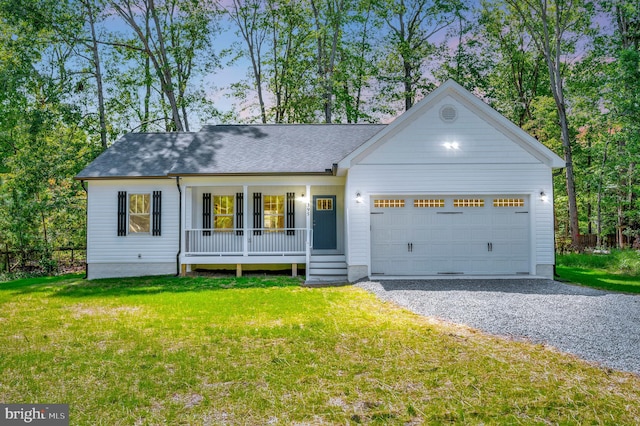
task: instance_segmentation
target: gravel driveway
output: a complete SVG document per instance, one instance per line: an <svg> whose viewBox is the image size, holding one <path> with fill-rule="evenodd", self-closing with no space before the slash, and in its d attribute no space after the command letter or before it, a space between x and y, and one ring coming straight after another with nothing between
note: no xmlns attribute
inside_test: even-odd
<svg viewBox="0 0 640 426"><path fill-rule="evenodd" d="M551 345L558 349L611 368L640 374L640 295L613 293L565 284L550 280L530 279L515 279L459 280L448 280L396 281L360 282L357 286L372 292L383 300L392 301L416 313L467 325L489 333Z"/></svg>

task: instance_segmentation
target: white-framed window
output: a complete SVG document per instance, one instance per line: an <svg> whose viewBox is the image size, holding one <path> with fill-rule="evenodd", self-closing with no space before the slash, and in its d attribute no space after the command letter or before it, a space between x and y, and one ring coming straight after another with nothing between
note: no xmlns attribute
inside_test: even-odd
<svg viewBox="0 0 640 426"><path fill-rule="evenodd" d="M285 195L264 195L263 200L263 229L278 231L284 229L285 207Z"/></svg>
<svg viewBox="0 0 640 426"><path fill-rule="evenodd" d="M317 198L316 201L316 210L319 211L331 211L334 209L333 202L333 198Z"/></svg>
<svg viewBox="0 0 640 426"><path fill-rule="evenodd" d="M139 233L150 233L151 229L151 195L147 193L145 194L129 194L128 205L128 229L130 234Z"/></svg>
<svg viewBox="0 0 640 426"><path fill-rule="evenodd" d="M162 236L161 229L162 191L155 190L150 193L134 193L128 194L127 191L118 191L117 196L117 236L124 237L130 234L150 234L154 236Z"/></svg>
<svg viewBox="0 0 640 426"><path fill-rule="evenodd" d="M213 206L214 222L213 226L215 230L224 231L231 231L234 227L234 215L235 197L232 195L213 195Z"/></svg>

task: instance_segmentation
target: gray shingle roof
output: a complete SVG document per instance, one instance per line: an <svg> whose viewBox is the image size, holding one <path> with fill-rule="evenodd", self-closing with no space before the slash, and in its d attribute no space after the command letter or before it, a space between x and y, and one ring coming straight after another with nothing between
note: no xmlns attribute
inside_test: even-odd
<svg viewBox="0 0 640 426"><path fill-rule="evenodd" d="M381 130L385 125L302 124L298 125L227 125L205 126L199 133L183 133L129 134L124 136L82 171L76 178L151 177L173 175L252 174L289 173L323 173Z"/></svg>
<svg viewBox="0 0 640 426"><path fill-rule="evenodd" d="M177 133L131 133L123 136L79 173L75 178L102 178L125 177L155 177L167 175L185 149L191 143L194 133Z"/></svg>

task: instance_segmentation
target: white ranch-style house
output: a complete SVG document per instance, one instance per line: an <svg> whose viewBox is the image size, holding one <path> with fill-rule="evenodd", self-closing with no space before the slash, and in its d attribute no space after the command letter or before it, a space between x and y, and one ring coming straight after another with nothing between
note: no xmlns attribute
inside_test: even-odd
<svg viewBox="0 0 640 426"><path fill-rule="evenodd" d="M365 278L414 278L464 276L554 276L554 249L552 169L565 167L562 159L451 79L388 125L348 124L276 125L210 125L195 133L133 133L125 135L75 177L83 182L88 193L87 268L88 278L174 274L210 268L241 270L285 266L297 275L304 267L307 283L356 281Z"/></svg>

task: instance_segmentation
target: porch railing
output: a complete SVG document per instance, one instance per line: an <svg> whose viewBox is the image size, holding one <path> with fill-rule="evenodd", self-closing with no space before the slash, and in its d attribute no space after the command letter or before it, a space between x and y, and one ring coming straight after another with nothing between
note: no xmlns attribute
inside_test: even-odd
<svg viewBox="0 0 640 426"><path fill-rule="evenodd" d="M256 228L242 229L238 228L221 230L209 229L189 229L185 231L186 255L292 255L304 255L306 252L307 228L295 228L274 230L272 229Z"/></svg>

